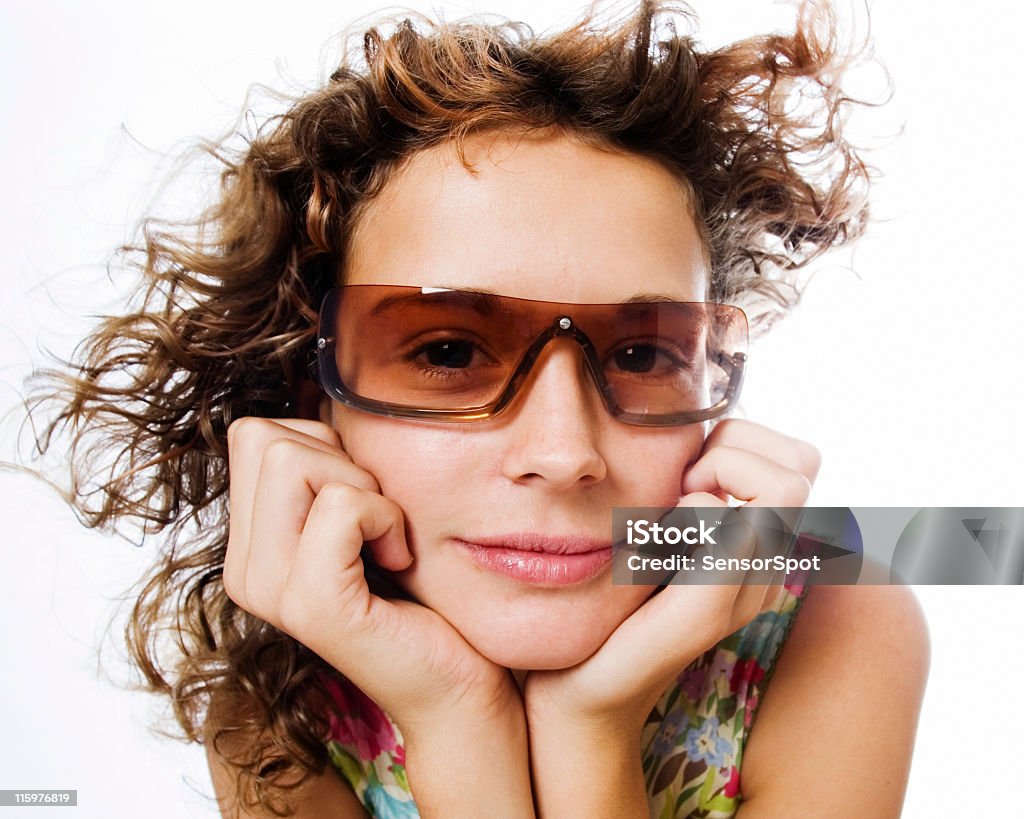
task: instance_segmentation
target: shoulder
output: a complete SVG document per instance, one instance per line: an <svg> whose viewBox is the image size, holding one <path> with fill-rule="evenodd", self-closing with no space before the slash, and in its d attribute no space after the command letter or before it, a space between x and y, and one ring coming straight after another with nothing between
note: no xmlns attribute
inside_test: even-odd
<svg viewBox="0 0 1024 819"><path fill-rule="evenodd" d="M899 816L929 663L929 641L923 613L909 588L902 586L818 586L809 590L778 661L749 738L742 771L743 819L774 815L799 807L804 814L836 817ZM831 768L822 768L821 759L827 759Z"/></svg>
<svg viewBox="0 0 1024 819"><path fill-rule="evenodd" d="M883 683L890 699L906 689L919 695L926 679L929 660L929 638L923 613L910 587L897 585L858 585L854 586L816 586L809 590L779 660L773 687L785 689L788 680L806 682L805 676L811 674L816 686L832 682L838 689L854 691Z"/></svg>
<svg viewBox="0 0 1024 819"><path fill-rule="evenodd" d="M816 677L830 673L849 682L859 676L895 675L902 679L916 675L922 684L927 673L929 648L927 628L921 608L909 587L898 585L815 586L808 591L787 643L779 659L778 675L796 673L809 662L815 666ZM831 668L822 667L821 661L824 657L832 660Z"/></svg>

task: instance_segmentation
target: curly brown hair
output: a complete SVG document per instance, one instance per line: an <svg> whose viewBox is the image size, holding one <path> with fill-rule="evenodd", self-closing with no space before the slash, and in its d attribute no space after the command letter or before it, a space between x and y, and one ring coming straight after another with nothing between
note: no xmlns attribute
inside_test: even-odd
<svg viewBox="0 0 1024 819"><path fill-rule="evenodd" d="M796 272L822 252L855 238L863 229L868 169L842 133L849 100L839 83L853 51L839 46L835 16L827 4L802 4L793 33L757 37L705 52L689 36L691 13L657 0L643 0L627 20L592 12L572 28L543 37L511 21L436 24L422 18L388 19L355 40L323 88L291 100L287 111L266 121L255 134L207 146L222 167L219 199L193 223L143 222L138 244L122 249L125 265L137 270L140 283L125 315L105 319L77 350L69 367L43 374L61 381L42 403L59 402L37 444L43 452L65 439L70 451L72 502L86 525L110 527L132 522L163 535L164 549L141 587L127 627L128 645L149 689L168 695L187 739L207 742L238 771L241 803L286 815L288 791L327 765L321 661L296 641L239 609L225 594L221 577L227 539L227 427L239 416L288 416L304 379L319 300L345 267L346 243L363 206L381 191L404 161L419 150L486 130L558 129L612 150L654 158L689 186L711 264L710 298L744 304L762 328L796 301Z"/></svg>

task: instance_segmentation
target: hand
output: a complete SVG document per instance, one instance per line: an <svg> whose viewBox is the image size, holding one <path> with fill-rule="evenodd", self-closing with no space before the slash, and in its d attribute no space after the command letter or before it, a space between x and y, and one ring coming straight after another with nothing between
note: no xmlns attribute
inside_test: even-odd
<svg viewBox="0 0 1024 819"><path fill-rule="evenodd" d="M778 587L752 584L706 585L667 585L624 621L593 656L571 669L529 673L524 690L531 733L546 720L565 720L636 735L658 698L687 665L722 639L751 621L772 601ZM717 425L706 441L701 455L684 476L680 506L724 507L727 495L751 505L800 508L805 504L821 461L815 447L749 421L727 420Z"/></svg>
<svg viewBox="0 0 1024 819"><path fill-rule="evenodd" d="M405 733L435 730L450 721L453 714L482 721L522 710L519 695L507 671L482 657L437 613L413 602L385 599L374 594L367 584L361 552L366 545L378 565L393 572L407 568L414 559L406 542L402 512L396 504L381 495L377 480L349 458L333 428L314 421L242 418L229 428L230 526L223 581L228 595L242 608L300 641L345 675L385 709Z"/></svg>
<svg viewBox="0 0 1024 819"><path fill-rule="evenodd" d="M754 618L762 610L772 586L735 584L731 585L668 585L625 620L590 658L570 669L528 673L524 689L534 796L539 816L596 815L640 819L649 815L646 788L640 764L640 730L656 702L681 671L706 650ZM750 422L729 420L718 425L706 441L700 457L683 476L681 506L723 507L729 495L750 504L803 507L819 465L818 452L809 445ZM601 748L602 766L594 766L593 748Z"/></svg>

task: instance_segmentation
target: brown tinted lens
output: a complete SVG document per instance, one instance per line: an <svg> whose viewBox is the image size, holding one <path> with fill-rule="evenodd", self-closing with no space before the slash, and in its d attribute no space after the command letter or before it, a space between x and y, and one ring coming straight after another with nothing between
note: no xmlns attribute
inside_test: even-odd
<svg viewBox="0 0 1024 819"><path fill-rule="evenodd" d="M450 291L422 293L419 288L355 287L346 288L338 311L336 359L340 378L349 390L362 398L413 407L454 410L481 407L497 399L532 337L529 313L509 309L509 300L485 294Z"/></svg>
<svg viewBox="0 0 1024 819"><path fill-rule="evenodd" d="M588 334L598 351L603 374L620 409L627 413L656 416L705 410L716 405L725 397L732 371L722 353L729 355L746 350L746 323L742 311L728 306L706 303L655 302L604 306L605 315Z"/></svg>
<svg viewBox="0 0 1024 819"><path fill-rule="evenodd" d="M461 411L487 407L502 395L532 343L564 317L593 344L593 363L619 411L636 416L664 416L707 410L720 404L726 396L732 375L731 356L746 351L746 319L741 310L726 305L668 302L587 305L551 303L461 291L427 290L398 286L356 285L340 288L326 301L321 334L335 339L333 354L337 378L347 391L359 398L412 409Z"/></svg>

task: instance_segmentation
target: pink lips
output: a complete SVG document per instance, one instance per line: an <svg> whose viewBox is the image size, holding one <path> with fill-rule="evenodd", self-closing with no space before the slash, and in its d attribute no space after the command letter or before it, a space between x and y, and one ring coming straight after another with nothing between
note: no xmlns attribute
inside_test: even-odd
<svg viewBox="0 0 1024 819"><path fill-rule="evenodd" d="M607 541L575 536L543 536L527 533L516 533L503 536L453 540L457 545L466 550L477 563L485 569L521 582L546 586L563 586L584 582L601 573L611 560L611 548Z"/></svg>

